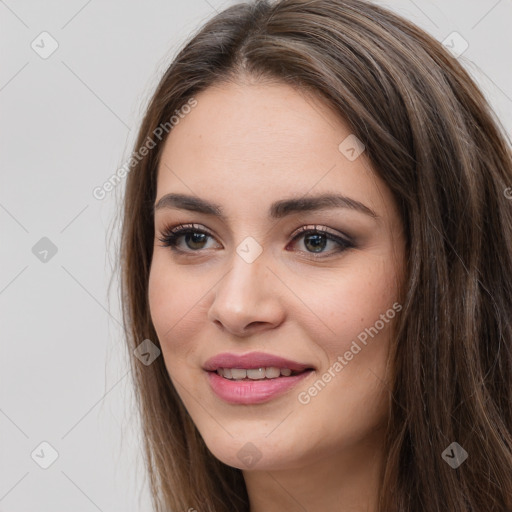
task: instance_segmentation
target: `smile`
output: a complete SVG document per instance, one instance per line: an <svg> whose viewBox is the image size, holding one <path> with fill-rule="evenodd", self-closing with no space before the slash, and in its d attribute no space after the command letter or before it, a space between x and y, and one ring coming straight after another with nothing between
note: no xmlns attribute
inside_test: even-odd
<svg viewBox="0 0 512 512"><path fill-rule="evenodd" d="M304 379L315 373L315 369L312 365L295 361L272 354L260 352L252 352L244 354L225 353L219 354L207 360L203 366L210 388L220 399L231 404L242 405L260 404L274 399L289 391Z"/></svg>
<svg viewBox="0 0 512 512"><path fill-rule="evenodd" d="M301 372L295 372L288 368L270 367L262 367L254 369L226 368L217 368L217 374L227 379L234 380L242 380L246 379L251 380L273 379L281 377L289 377L290 375L299 373Z"/></svg>

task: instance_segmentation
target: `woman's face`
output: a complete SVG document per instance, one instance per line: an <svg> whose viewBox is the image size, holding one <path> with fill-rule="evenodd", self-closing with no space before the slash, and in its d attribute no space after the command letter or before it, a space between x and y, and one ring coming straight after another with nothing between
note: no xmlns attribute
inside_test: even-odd
<svg viewBox="0 0 512 512"><path fill-rule="evenodd" d="M196 96L197 104L173 129L166 141L158 171L155 216L155 243L149 281L150 310L170 378L212 454L226 464L243 469L278 469L295 468L327 458L354 454L380 437L387 414L389 377L386 360L390 346L390 329L401 307L398 294L404 267L404 243L398 214L390 190L372 170L365 153L352 136L349 128L321 101L298 92L288 85L259 84L212 87ZM183 224L188 231L173 240L168 231ZM191 199L174 199L167 194L178 194ZM318 199L324 195L341 196L337 199Z"/></svg>

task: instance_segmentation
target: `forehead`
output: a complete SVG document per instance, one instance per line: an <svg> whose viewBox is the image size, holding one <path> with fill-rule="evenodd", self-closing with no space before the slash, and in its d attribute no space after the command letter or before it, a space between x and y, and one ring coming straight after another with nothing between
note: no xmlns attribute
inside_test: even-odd
<svg viewBox="0 0 512 512"><path fill-rule="evenodd" d="M167 137L158 171L157 199L168 192L190 193L206 197L215 196L216 201L241 206L246 202L270 203L284 196L329 192L342 193L367 203L370 208L378 209L379 181L364 153L352 162L339 149L341 143L353 136L348 125L322 100L284 84L234 84L230 83L208 88L196 96L197 106L181 119Z"/></svg>
<svg viewBox="0 0 512 512"><path fill-rule="evenodd" d="M167 139L164 153L174 152L185 153L194 148L193 154L187 154L187 158L235 158L241 162L258 164L272 161L285 168L291 163L302 160L307 152L311 158L337 154L339 142L350 134L350 130L340 118L323 102L318 98L284 84L236 84L230 83L208 88L196 96L197 106L174 127Z"/></svg>

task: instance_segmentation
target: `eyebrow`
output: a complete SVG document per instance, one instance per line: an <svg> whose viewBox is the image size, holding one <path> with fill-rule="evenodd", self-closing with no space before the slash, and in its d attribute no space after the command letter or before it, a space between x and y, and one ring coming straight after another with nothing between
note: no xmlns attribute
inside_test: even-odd
<svg viewBox="0 0 512 512"><path fill-rule="evenodd" d="M269 211L269 217L273 219L279 219L295 213L325 210L335 208L347 208L364 214L376 219L378 216L371 208L356 200L346 196L334 194L322 194L314 196L306 196L298 198L291 198L277 201L271 204ZM173 193L170 193L163 196L154 206L154 214L158 210L169 208L174 208L186 210L214 216L224 219L226 219L221 206L204 199L189 195Z"/></svg>

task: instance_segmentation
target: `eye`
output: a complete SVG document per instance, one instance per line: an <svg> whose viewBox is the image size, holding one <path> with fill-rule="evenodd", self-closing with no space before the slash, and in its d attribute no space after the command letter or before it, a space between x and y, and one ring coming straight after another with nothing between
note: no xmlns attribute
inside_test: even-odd
<svg viewBox="0 0 512 512"><path fill-rule="evenodd" d="M322 227L322 230L316 225L312 227L306 226L300 228L293 238L292 243L302 238L304 246L308 250L304 251L312 255L316 258L328 257L334 253L338 253L355 247L353 242L329 231ZM330 241L334 245L334 249L326 254L324 256L324 250ZM321 257L317 255L322 254Z"/></svg>
<svg viewBox="0 0 512 512"><path fill-rule="evenodd" d="M315 258L322 258L355 247L354 243L349 240L330 232L325 229L319 229L316 225L312 227L308 226L304 226L294 233L292 244L303 237L306 250L300 252L305 252L311 255ZM202 249L207 249L208 240L214 237L209 232L193 224L182 224L172 228L165 228L158 240L162 242L162 247L168 247L175 252L186 253L197 253ZM335 247L324 256L324 250L330 242ZM180 247L180 242L182 238L186 248Z"/></svg>
<svg viewBox="0 0 512 512"><path fill-rule="evenodd" d="M193 224L183 224L173 228L167 228L163 230L162 237L158 238L162 243L164 247L170 247L174 252L197 252L198 250L206 248L205 244L212 235L206 231ZM186 246L190 251L185 250L179 247L179 241L183 236Z"/></svg>

